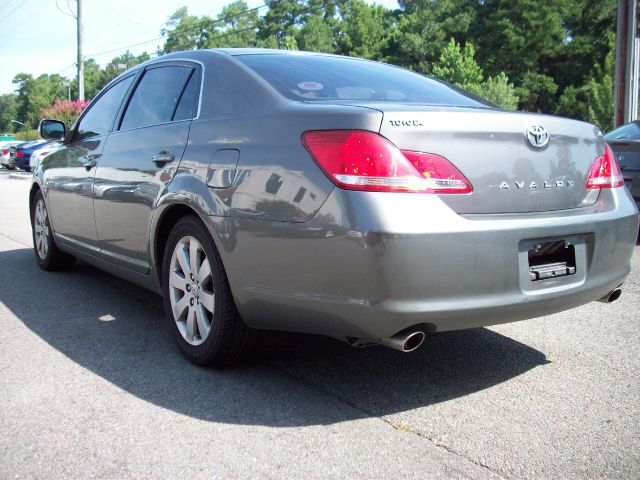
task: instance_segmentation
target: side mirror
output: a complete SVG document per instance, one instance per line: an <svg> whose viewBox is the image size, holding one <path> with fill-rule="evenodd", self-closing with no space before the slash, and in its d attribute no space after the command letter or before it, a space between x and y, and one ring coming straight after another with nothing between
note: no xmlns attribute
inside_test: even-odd
<svg viewBox="0 0 640 480"><path fill-rule="evenodd" d="M58 120L42 119L39 124L38 131L41 137L45 139L54 140L63 140L66 135L66 127L64 122Z"/></svg>

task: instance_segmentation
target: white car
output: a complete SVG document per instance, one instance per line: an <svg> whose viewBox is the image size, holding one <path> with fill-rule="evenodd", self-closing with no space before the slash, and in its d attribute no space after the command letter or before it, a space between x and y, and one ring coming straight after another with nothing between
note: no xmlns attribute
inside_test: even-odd
<svg viewBox="0 0 640 480"><path fill-rule="evenodd" d="M16 145L23 143L23 141L2 141L0 144L0 165L4 166L4 167L12 169L9 165L10 153L10 147Z"/></svg>

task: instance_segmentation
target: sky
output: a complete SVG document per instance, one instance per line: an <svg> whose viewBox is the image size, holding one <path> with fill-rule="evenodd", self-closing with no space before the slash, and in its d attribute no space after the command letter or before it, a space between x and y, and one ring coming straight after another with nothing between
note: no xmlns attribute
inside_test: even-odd
<svg viewBox="0 0 640 480"><path fill-rule="evenodd" d="M75 14L76 4L73 0L41 0L0 0L0 17L2 24L0 31L0 95L16 91L12 81L16 74L23 72L37 76L44 73L61 75L71 78L75 75L76 49L76 21L70 14L70 10ZM84 58L93 58L102 66L128 49L136 55L146 51L151 53L164 43L158 39L168 17L179 7L187 5L189 14L200 16L205 15L215 17L230 0L83 0L84 38ZM378 0L367 2L381 4L389 8L397 8L397 0ZM250 9L264 6L264 0L246 0ZM266 7L258 12L261 16L265 13Z"/></svg>

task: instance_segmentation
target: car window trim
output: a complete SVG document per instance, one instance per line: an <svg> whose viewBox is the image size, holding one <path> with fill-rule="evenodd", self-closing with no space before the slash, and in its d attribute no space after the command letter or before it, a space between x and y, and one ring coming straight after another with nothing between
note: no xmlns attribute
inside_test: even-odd
<svg viewBox="0 0 640 480"><path fill-rule="evenodd" d="M133 76L139 75L140 71L136 70L129 74L118 77L111 82L104 88L98 94L89 104L84 110L75 123L75 129L70 130L71 134L70 139L68 143L72 143L78 140L77 138L78 129L83 119L98 101L110 90L117 85ZM119 115L125 99L127 99L136 80L134 80L125 93L121 101L114 117L112 120L108 129L104 134L96 135L99 136L109 135L113 130L115 122ZM63 144L67 144L66 138Z"/></svg>
<svg viewBox="0 0 640 480"><path fill-rule="evenodd" d="M131 88L127 93L119 111L111 131L113 133L133 130L172 123L197 120L200 115L200 110L202 98L204 74L204 65L199 61L188 59L173 59L169 60L153 63L140 70ZM196 74L200 74L200 80L197 111L195 117L176 121L172 120L165 122L134 127L127 129L121 129L123 119L130 102L146 71L157 68L170 67L173 66L187 67L196 71ZM188 82L191 78L192 72L184 86L181 96ZM175 108L172 115L175 114Z"/></svg>
<svg viewBox="0 0 640 480"><path fill-rule="evenodd" d="M175 116L181 101L188 86L193 76L197 74L196 68L192 68L192 70L187 79L185 83L179 96L175 106L174 107L171 117L171 121L176 121ZM180 119L183 120L187 120L185 119Z"/></svg>

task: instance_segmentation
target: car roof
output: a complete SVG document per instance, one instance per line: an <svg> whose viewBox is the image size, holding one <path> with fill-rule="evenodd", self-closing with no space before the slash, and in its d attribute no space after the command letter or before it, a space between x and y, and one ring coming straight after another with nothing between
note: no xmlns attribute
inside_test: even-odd
<svg viewBox="0 0 640 480"><path fill-rule="evenodd" d="M226 55L233 56L249 55L272 54L298 56L302 55L305 56L331 56L344 58L342 56L320 52L314 52L295 50L287 50L263 48L230 47L224 48L209 49L209 51L218 52Z"/></svg>

